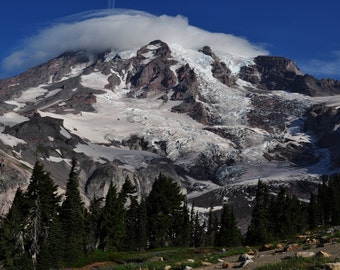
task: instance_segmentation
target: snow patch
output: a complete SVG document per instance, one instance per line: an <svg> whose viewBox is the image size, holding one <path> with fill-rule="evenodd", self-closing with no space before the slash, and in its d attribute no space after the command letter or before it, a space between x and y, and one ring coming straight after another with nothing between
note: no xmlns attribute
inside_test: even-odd
<svg viewBox="0 0 340 270"><path fill-rule="evenodd" d="M105 84L106 86L108 83L108 77L110 77L99 72L95 72L87 75L82 75L81 78L81 84L85 87L101 90L105 88Z"/></svg>
<svg viewBox="0 0 340 270"><path fill-rule="evenodd" d="M2 142L2 143L11 147L14 147L18 145L19 144L26 144L26 142L24 140L20 139L8 134L0 133L0 139Z"/></svg>
<svg viewBox="0 0 340 270"><path fill-rule="evenodd" d="M28 118L21 115L13 111L14 112L9 112L4 114L0 116L0 124L1 122L4 126L8 126L11 127L15 125L29 120Z"/></svg>

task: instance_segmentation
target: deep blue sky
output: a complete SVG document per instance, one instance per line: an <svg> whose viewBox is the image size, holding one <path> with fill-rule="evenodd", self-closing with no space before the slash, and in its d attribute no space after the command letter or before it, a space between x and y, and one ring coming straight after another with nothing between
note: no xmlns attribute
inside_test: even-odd
<svg viewBox="0 0 340 270"><path fill-rule="evenodd" d="M252 43L261 45L273 55L283 56L294 59L303 72L312 74L317 77L328 77L340 79L340 1L332 0L317 1L313 0L308 1L300 0L271 1L237 0L215 0L205 1L201 0L165 1L149 0L145 1L137 0L115 0L115 7L145 11L154 15L161 15L165 14L171 16L182 15L188 18L189 24L211 32L219 32L244 37ZM22 40L35 34L41 29L53 23L60 18L84 11L108 8L108 0L73 0L45 1L39 0L29 1L18 0L1 2L0 27L1 32L0 53L0 62L15 50L18 46L22 46ZM9 76L0 69L0 77Z"/></svg>

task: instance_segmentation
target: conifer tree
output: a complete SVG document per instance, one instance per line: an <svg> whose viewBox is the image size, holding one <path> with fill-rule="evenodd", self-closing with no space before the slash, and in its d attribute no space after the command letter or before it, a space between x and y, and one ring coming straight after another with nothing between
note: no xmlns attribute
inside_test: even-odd
<svg viewBox="0 0 340 270"><path fill-rule="evenodd" d="M309 229L313 229L317 228L318 225L321 224L321 219L320 208L319 204L317 200L317 196L315 194L311 194L310 199L310 201L308 205L308 221Z"/></svg>
<svg viewBox="0 0 340 270"><path fill-rule="evenodd" d="M148 234L148 224L147 207L146 202L144 198L143 197L139 205L138 210L137 237L137 249L140 250L144 250L147 248Z"/></svg>
<svg viewBox="0 0 340 270"><path fill-rule="evenodd" d="M207 227L206 232L204 236L204 246L213 246L216 240L219 222L218 219L217 214L213 212L213 207L211 206L209 210L208 217Z"/></svg>
<svg viewBox="0 0 340 270"><path fill-rule="evenodd" d="M136 192L136 188L131 182L128 176L127 176L119 193L119 200L121 200L124 205L126 203L128 198L129 198L135 194Z"/></svg>
<svg viewBox="0 0 340 270"><path fill-rule="evenodd" d="M186 201L185 200L179 210L176 213L177 216L174 217L174 231L175 235L174 244L178 246L184 247L185 246L189 246L192 241L191 236L192 238L192 223L191 223L189 211L188 206Z"/></svg>
<svg viewBox="0 0 340 270"><path fill-rule="evenodd" d="M340 179L339 175L333 175L331 176L321 176L322 184L319 185L318 190L317 200L320 207L322 220L324 225L339 225L340 223Z"/></svg>
<svg viewBox="0 0 340 270"><path fill-rule="evenodd" d="M55 250L49 250L50 235L56 232L52 232L51 228L54 227L54 223L58 223L59 204L61 199L57 192L57 185L55 185L49 174L44 170L43 165L37 161L35 164L25 196L29 205L28 221L30 230L29 234L30 236L30 252L34 262L34 266L38 269L44 269L49 265L53 266L55 263Z"/></svg>
<svg viewBox="0 0 340 270"><path fill-rule="evenodd" d="M192 246L197 247L198 247L202 246L205 224L201 225L200 223L198 211L197 210L194 216L193 221L193 242Z"/></svg>
<svg viewBox="0 0 340 270"><path fill-rule="evenodd" d="M269 216L269 195L268 186L260 180L258 182L256 194L255 203L253 210L251 221L246 236L246 244L262 244L267 242L271 240L272 236L270 233L270 228L271 226Z"/></svg>
<svg viewBox="0 0 340 270"><path fill-rule="evenodd" d="M319 184L318 189L318 193L317 198L318 202L320 205L321 217L322 221L322 225L329 225L331 222L331 202L330 198L331 195L327 184L329 180L328 176L321 176L322 184Z"/></svg>
<svg viewBox="0 0 340 270"><path fill-rule="evenodd" d="M85 209L81 197L79 189L78 176L76 170L76 161L74 158L72 161L72 165L66 187L65 199L62 205L61 210L60 216L61 220L61 225L64 236L64 261L69 264L76 262L84 253L84 242L85 228L84 219Z"/></svg>
<svg viewBox="0 0 340 270"><path fill-rule="evenodd" d="M337 175L333 175L330 180L328 184L329 193L330 197L329 198L331 206L331 225L339 225L340 223L340 177Z"/></svg>
<svg viewBox="0 0 340 270"><path fill-rule="evenodd" d="M124 200L118 195L116 186L111 183L107 194L105 198L105 205L103 209L103 221L100 236L101 239L100 244L100 248L104 250L116 250L123 249L126 230L125 223L125 215Z"/></svg>
<svg viewBox="0 0 340 270"><path fill-rule="evenodd" d="M26 220L28 213L28 206L27 201L22 190L18 188L15 195L12 205L4 219L1 221L0 234L0 261L2 261L6 269L17 269L21 268L20 262L26 261L23 259L27 257L27 253L25 247L25 242L24 237L26 224ZM32 262L29 258L29 264Z"/></svg>
<svg viewBox="0 0 340 270"><path fill-rule="evenodd" d="M136 197L132 197L131 200L129 207L126 213L126 235L125 242L124 240L126 247L124 247L128 250L138 250L138 236L139 218L138 214L139 210L139 205L137 200Z"/></svg>
<svg viewBox="0 0 340 270"><path fill-rule="evenodd" d="M178 216L181 206L184 201L184 197L178 184L172 179L164 175L160 174L153 184L152 188L147 200L147 209L149 221L148 220L149 228L149 236L150 244L152 248L172 245L176 237L175 233L176 229L174 225L175 218Z"/></svg>
<svg viewBox="0 0 340 270"><path fill-rule="evenodd" d="M233 209L229 206L225 204L223 207L219 229L217 233L217 236L215 240L215 245L218 246L237 246L242 244L242 235L239 229L238 229L236 220Z"/></svg>
<svg viewBox="0 0 340 270"><path fill-rule="evenodd" d="M86 252L90 252L94 250L99 246L100 238L100 229L102 225L102 208L103 198L98 198L94 195L93 197L90 201L89 207L87 212L86 213L86 229L85 250Z"/></svg>

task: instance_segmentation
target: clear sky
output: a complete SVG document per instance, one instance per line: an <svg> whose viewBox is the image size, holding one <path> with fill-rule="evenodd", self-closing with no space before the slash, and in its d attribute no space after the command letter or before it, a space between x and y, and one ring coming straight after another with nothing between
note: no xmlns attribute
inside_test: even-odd
<svg viewBox="0 0 340 270"><path fill-rule="evenodd" d="M311 0L260 1L248 0L211 0L207 1L199 0L166 1L146 0L71 0L47 1L37 0L29 1L18 0L1 2L0 25L1 34L0 49L0 78L15 74L22 71L31 65L37 64L33 58L26 57L26 63L10 66L9 62L12 58L17 60L24 47L29 43L30 50L26 49L25 54L42 54L38 45L32 43L47 42L37 38L43 30L51 28L60 23L61 18L75 14L92 10L107 9L112 6L117 9L130 9L144 11L157 17L163 15L173 17L180 15L187 18L187 24L213 33L222 33L229 34L246 39L249 43L272 55L283 56L293 59L303 71L319 78L331 78L340 79L340 1L334 0L325 0L321 1ZM127 27L126 35L133 32L133 27ZM53 31L48 33L53 43ZM60 39L54 42L63 43ZM181 25L182 21L175 25ZM125 27L123 22L121 28Z"/></svg>

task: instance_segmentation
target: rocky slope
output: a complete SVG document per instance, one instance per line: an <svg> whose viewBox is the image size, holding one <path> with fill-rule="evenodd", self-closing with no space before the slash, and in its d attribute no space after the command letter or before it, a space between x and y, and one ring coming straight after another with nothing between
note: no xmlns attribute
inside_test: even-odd
<svg viewBox="0 0 340 270"><path fill-rule="evenodd" d="M104 196L111 181L120 186L127 176L136 184L140 197L149 192L154 179L161 172L174 178L188 194L188 198L203 211L212 205L218 208L226 200L241 210L239 216L246 223L251 206L257 180L261 178L271 183L273 190L280 184L287 185L303 199L308 199L309 193L314 191L319 175L338 171L340 162L339 149L339 106L340 82L331 79L319 80L309 75L304 75L292 60L281 57L259 56L253 59L246 59L219 52L214 52L207 46L197 51L185 49L179 46L155 40L135 51L118 52L110 51L95 55L89 55L85 52L69 52L14 77L0 81L0 100L1 212L5 212L13 197L13 193L18 186L24 187L28 184L31 167L38 158L62 190L65 186L71 158L76 157L79 162L79 175L82 192L85 200L95 195Z"/></svg>

